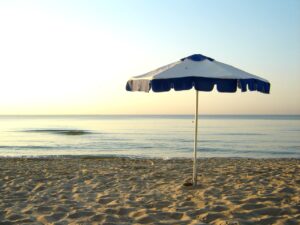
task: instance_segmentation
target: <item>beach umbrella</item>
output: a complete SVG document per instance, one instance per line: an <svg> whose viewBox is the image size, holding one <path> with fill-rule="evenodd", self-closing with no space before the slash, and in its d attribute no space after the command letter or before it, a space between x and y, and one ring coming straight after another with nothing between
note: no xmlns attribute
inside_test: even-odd
<svg viewBox="0 0 300 225"><path fill-rule="evenodd" d="M256 91L267 94L270 92L270 83L266 80L257 76L223 63L217 61L212 58L199 54L195 54L181 59L173 63L166 65L142 75L133 77L129 79L126 85L126 91L139 91L148 92L152 89L153 92L165 92L173 89L176 91L189 90L193 88L196 90L195 124L193 166L193 185L197 185L197 144L198 122L198 91L212 91L216 87L217 91L222 92L231 93L236 92L238 87L242 92L248 91Z"/></svg>

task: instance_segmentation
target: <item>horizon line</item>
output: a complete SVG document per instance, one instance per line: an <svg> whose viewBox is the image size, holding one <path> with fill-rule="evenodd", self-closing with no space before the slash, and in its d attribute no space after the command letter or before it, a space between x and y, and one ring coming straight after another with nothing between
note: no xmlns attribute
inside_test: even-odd
<svg viewBox="0 0 300 225"><path fill-rule="evenodd" d="M193 116L196 114L0 114L1 117L10 116L55 116ZM300 114L225 114L200 114L200 113L197 115L206 116L300 116Z"/></svg>

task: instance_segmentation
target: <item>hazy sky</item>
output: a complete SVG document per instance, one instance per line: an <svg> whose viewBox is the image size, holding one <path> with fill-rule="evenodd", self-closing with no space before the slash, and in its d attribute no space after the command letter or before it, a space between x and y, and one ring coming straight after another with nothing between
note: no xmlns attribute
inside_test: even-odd
<svg viewBox="0 0 300 225"><path fill-rule="evenodd" d="M126 92L125 85L129 77L142 74L161 66L195 53L203 54L246 71L263 77L271 82L271 95L253 92L226 94L215 91L209 93L199 92L199 112L205 114L300 114L300 0L242 0L188 1L162 0L78 1L49 0L29 1L0 0L0 114L178 114L193 114L195 105L195 90L179 92L153 93Z"/></svg>

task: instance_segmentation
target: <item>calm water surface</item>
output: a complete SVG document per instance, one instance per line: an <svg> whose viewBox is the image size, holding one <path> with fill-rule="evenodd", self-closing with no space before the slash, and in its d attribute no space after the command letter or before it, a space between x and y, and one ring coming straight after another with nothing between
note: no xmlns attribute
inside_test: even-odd
<svg viewBox="0 0 300 225"><path fill-rule="evenodd" d="M176 157L192 157L194 130L193 115L171 116L133 116L0 116L0 157L39 157L70 156L116 156L169 158ZM199 157L242 157L265 158L283 157L290 158L300 158L300 116L217 116L207 116L199 115L199 134L198 153Z"/></svg>

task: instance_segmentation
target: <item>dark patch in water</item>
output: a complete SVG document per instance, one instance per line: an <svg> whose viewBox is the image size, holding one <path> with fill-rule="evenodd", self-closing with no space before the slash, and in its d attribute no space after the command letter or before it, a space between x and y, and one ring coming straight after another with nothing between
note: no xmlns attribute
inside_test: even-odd
<svg viewBox="0 0 300 225"><path fill-rule="evenodd" d="M60 134L73 136L76 135L82 135L91 134L91 132L83 130L60 129L37 129L35 130L26 130L23 132L32 132L43 133Z"/></svg>
<svg viewBox="0 0 300 225"><path fill-rule="evenodd" d="M154 147L152 146L140 146L140 148L145 149L150 149Z"/></svg>

